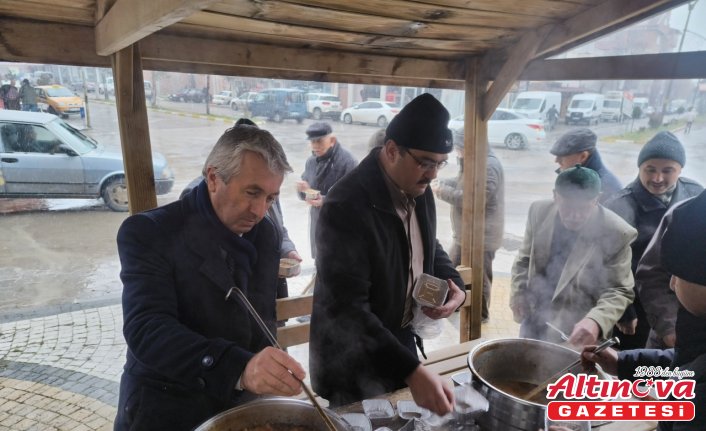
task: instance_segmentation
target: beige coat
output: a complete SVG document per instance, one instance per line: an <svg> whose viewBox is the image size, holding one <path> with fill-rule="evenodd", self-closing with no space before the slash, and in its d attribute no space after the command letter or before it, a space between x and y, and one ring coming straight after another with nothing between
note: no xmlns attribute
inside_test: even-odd
<svg viewBox="0 0 706 431"><path fill-rule="evenodd" d="M616 214L600 205L579 233L561 274L549 307L537 303L539 286L544 286L542 275L548 262L555 224L558 220L557 206L551 201L539 201L531 205L523 244L513 266L510 305L524 304L528 313L523 325L535 325L541 334L546 327L545 320L549 321L570 335L574 325L586 316L597 322L603 337L607 337L625 309L634 299L634 281L631 269L631 245L638 232ZM562 342L557 333L546 332L544 339L555 342ZM545 316L539 313L540 309L548 310ZM519 322L518 315L514 319Z"/></svg>

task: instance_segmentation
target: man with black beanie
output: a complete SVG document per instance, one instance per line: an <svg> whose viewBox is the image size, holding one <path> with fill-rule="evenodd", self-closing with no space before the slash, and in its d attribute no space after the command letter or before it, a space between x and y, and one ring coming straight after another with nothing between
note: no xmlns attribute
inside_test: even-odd
<svg viewBox="0 0 706 431"><path fill-rule="evenodd" d="M594 363L598 363L605 371L622 379L634 380L637 367L660 367L671 370L690 371L695 374L689 379L695 379L695 398L691 400L695 408L695 416L691 421L677 422L660 422L658 430L663 431L703 431L706 427L706 192L701 192L698 196L674 209L669 218L665 217L654 240L660 243L661 264L671 275L670 286L679 302L679 307L676 328L676 341L675 348L666 350L646 349L630 350L618 352L612 349L606 349L598 355L591 352L596 346L587 346L582 355L584 366L587 370L595 369Z"/></svg>
<svg viewBox="0 0 706 431"><path fill-rule="evenodd" d="M416 311L412 291L415 280L425 273L443 280L449 289L445 303L438 307L424 307L419 310L431 320L449 317L466 299L462 280L436 238L436 219L434 197L429 185L443 166L453 148L451 132L448 128L449 114L440 102L429 94L423 94L406 105L387 127L384 146L373 149L359 165L331 188L321 210L316 238L318 253L316 258L317 274L311 323L310 366L313 389L334 407L369 398L408 386L416 403L440 415L450 412L453 405L453 393L440 377L421 365L417 352L422 345L411 324Z"/></svg>
<svg viewBox="0 0 706 431"><path fill-rule="evenodd" d="M644 145L638 156L637 164L639 168L639 177L606 202L604 205L619 215L638 231L638 237L632 245L632 270L634 274L647 246L666 211L676 203L700 193L703 187L694 181L680 176L686 161L684 146L672 132L663 131L658 133ZM633 304L619 321L615 333L621 338L621 348L628 349L645 347L651 329L644 309L660 305L658 304L643 304L639 295L640 287L636 286L637 295ZM656 343L650 347L672 347L668 345Z"/></svg>

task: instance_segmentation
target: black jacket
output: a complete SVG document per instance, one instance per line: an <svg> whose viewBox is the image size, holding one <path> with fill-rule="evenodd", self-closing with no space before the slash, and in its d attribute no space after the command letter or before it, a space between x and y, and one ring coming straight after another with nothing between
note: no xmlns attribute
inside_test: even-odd
<svg viewBox="0 0 706 431"><path fill-rule="evenodd" d="M266 218L238 240L248 244L240 249L234 247L223 225L214 224L203 212L203 199L208 200L204 182L180 200L162 207L127 218L118 231L118 249L122 266L124 333L128 348L126 363L122 379L115 430L190 430L216 413L253 398L252 394L234 389L250 357L268 345L267 339L235 296L225 299L230 287L235 284L243 290L271 329L275 330L275 300L281 240L272 222Z"/></svg>
<svg viewBox="0 0 706 431"><path fill-rule="evenodd" d="M604 164L598 150L594 150L589 158L585 162L583 166L591 169L597 172L601 180L602 191L598 201L602 204L611 198L624 187L622 186L620 181Z"/></svg>
<svg viewBox="0 0 706 431"><path fill-rule="evenodd" d="M323 155L318 157L313 155L308 158L305 165L305 169L301 178L309 184L312 189L319 190L325 202L326 196L333 185L356 166L357 162L350 152L343 147L338 141ZM311 206L310 209L310 241L312 257L316 258L316 245L315 241L316 233L316 229L321 208ZM298 193L299 198L304 200L305 193Z"/></svg>
<svg viewBox="0 0 706 431"><path fill-rule="evenodd" d="M375 396L403 387L405 378L420 364L413 343L409 343L410 330L401 328L409 270L409 255L407 237L403 223L394 208L378 160L379 149L374 149L354 170L338 182L328 195L321 212L316 240L319 251L316 261L317 275L311 324L310 355L310 371L315 392L338 405ZM436 238L436 219L434 197L428 187L426 192L416 199L416 211L424 247L424 272L442 279L451 279L460 287L464 285Z"/></svg>

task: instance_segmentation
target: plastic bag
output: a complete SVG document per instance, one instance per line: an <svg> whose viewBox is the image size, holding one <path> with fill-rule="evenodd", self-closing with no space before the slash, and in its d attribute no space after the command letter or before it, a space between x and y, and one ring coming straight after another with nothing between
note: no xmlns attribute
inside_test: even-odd
<svg viewBox="0 0 706 431"><path fill-rule="evenodd" d="M443 327L443 319L432 319L421 311L421 305L415 301L415 305L413 311L413 317L410 324L413 332L423 339L430 339L438 337L442 333Z"/></svg>

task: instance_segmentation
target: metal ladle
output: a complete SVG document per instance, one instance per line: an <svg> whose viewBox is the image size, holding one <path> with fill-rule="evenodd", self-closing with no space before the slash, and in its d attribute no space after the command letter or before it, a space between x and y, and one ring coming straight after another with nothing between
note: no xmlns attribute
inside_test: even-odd
<svg viewBox="0 0 706 431"><path fill-rule="evenodd" d="M526 400L530 400L540 393L545 390L548 385L552 383L575 366L581 363L581 355L579 358L560 371L554 374L523 396L522 398ZM614 345L619 344L619 340L617 337L613 337L604 341L593 350L593 353L596 354Z"/></svg>
<svg viewBox="0 0 706 431"><path fill-rule="evenodd" d="M278 349L284 351L270 330L247 298L239 288L233 285L228 292L225 298L227 301L233 292L235 292L249 313L253 318L266 336L271 344ZM329 431L336 431L334 424L315 398L314 394L308 386L304 382L289 371L296 380L301 384L304 391L310 400L325 423Z"/></svg>

